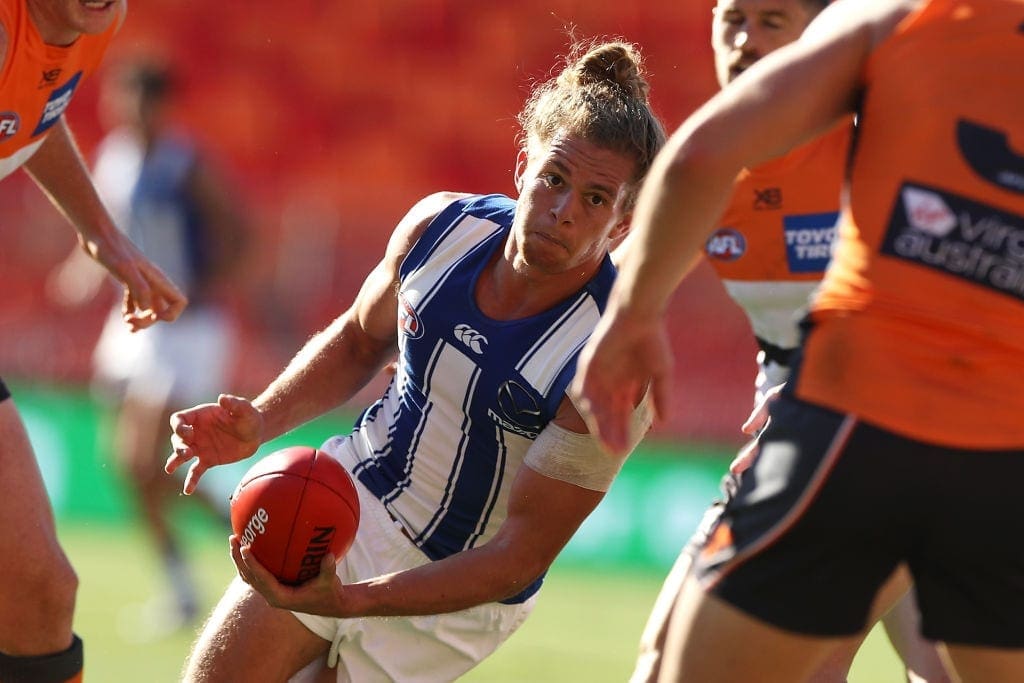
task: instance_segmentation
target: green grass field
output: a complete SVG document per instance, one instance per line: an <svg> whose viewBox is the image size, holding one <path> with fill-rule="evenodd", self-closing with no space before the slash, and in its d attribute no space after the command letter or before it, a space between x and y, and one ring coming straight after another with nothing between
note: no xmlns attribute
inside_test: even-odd
<svg viewBox="0 0 1024 683"><path fill-rule="evenodd" d="M462 680L474 683L625 682L632 668L636 643L662 577L654 572L589 572L556 566L549 576L534 615L504 647ZM193 638L193 630L184 630L156 640L145 640L146 625L135 623L131 608L152 596L163 580L146 539L132 526L65 521L60 524L60 537L81 578L75 628L86 642L86 680L92 683L177 682L182 662ZM209 609L234 571L227 554L226 536L206 524L198 524L188 533L191 552ZM899 664L883 635L875 631L856 660L850 683L897 683L903 680Z"/></svg>

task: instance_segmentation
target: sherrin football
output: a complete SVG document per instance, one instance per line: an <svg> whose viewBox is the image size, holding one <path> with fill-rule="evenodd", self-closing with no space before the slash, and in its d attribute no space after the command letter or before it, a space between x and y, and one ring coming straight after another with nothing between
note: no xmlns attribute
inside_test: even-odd
<svg viewBox="0 0 1024 683"><path fill-rule="evenodd" d="M352 545L359 524L360 510L357 491L350 475L339 462L316 448L297 446L278 450L255 463L242 478L230 498L232 528L243 544L249 546L256 559L283 583L295 585L317 576L323 556L330 553L340 560Z"/></svg>

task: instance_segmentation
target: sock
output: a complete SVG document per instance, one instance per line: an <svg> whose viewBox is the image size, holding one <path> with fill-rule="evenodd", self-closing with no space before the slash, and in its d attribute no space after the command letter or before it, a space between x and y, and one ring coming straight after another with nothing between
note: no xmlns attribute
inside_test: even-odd
<svg viewBox="0 0 1024 683"><path fill-rule="evenodd" d="M81 683L84 657L82 640L74 634L71 646L65 650L49 654L29 656L13 656L0 652L0 680L4 683Z"/></svg>

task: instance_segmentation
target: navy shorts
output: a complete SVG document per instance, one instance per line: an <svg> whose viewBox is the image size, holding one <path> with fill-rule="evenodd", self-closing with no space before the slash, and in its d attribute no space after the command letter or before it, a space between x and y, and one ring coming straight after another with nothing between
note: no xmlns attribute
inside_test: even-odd
<svg viewBox="0 0 1024 683"><path fill-rule="evenodd" d="M784 630L819 636L847 636L864 630L875 593L900 562L907 562L915 581L924 637L953 643L1024 648L1024 498L1020 490L1024 477L1024 450L982 451L938 447L903 437L784 394L771 407L771 423L760 439L760 451L699 552L695 570L703 585L727 602Z"/></svg>

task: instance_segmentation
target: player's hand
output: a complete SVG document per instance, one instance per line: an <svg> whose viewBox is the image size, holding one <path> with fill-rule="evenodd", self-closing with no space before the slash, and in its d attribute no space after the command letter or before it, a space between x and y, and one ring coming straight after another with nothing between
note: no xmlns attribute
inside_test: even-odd
<svg viewBox="0 0 1024 683"><path fill-rule="evenodd" d="M627 312L619 311L610 317L604 316L580 356L577 373L570 389L589 428L610 451L620 454L625 453L631 444L630 435L633 411L643 397L649 384L651 392L651 404L656 421L662 419L668 414L670 398L669 385L672 368L672 354L661 319L633 317Z"/></svg>
<svg viewBox="0 0 1024 683"><path fill-rule="evenodd" d="M172 414L170 420L172 453L165 465L165 471L169 474L194 458L184 482L183 491L187 496L194 491L202 474L211 467L236 462L254 454L262 442L263 422L262 414L248 399L222 394L216 403L204 404Z"/></svg>
<svg viewBox="0 0 1024 683"><path fill-rule="evenodd" d="M751 436L756 436L762 432L767 426L769 421L769 407L778 397L785 386L785 383L769 388L756 404L750 415L744 423L741 428L744 433Z"/></svg>
<svg viewBox="0 0 1024 683"><path fill-rule="evenodd" d="M281 583L272 573L260 564L247 545L242 546L238 535L231 535L229 539L231 556L240 577L255 590L263 596L272 607L311 614L335 617L351 616L332 608L343 603L344 587L336 573L336 560L329 552L321 561L320 571L318 575L296 586Z"/></svg>
<svg viewBox="0 0 1024 683"><path fill-rule="evenodd" d="M742 431L754 438L741 449L730 465L730 471L734 474L739 474L748 469L752 464L759 451L759 442L757 438L767 427L770 421L769 408L770 404L776 400L785 385L781 384L766 391L756 404L751 414L742 426Z"/></svg>
<svg viewBox="0 0 1024 683"><path fill-rule="evenodd" d="M83 247L90 256L106 268L125 288L122 309L123 320L133 332L146 328L161 320L170 322L176 319L187 306L187 299L173 282L154 264L145 257L127 237L115 232L109 240L83 239Z"/></svg>

